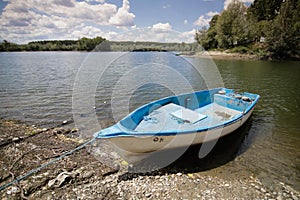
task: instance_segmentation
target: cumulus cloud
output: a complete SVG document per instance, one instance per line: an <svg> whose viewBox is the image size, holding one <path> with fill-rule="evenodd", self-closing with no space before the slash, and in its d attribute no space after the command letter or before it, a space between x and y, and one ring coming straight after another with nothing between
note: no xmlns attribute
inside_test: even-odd
<svg viewBox="0 0 300 200"><path fill-rule="evenodd" d="M206 14L206 15L210 17L212 17L219 14L219 12L215 12L211 11Z"/></svg>
<svg viewBox="0 0 300 200"><path fill-rule="evenodd" d="M115 16L111 17L109 21L110 24L118 26L124 26L128 27L129 26L133 26L134 24L135 15L132 13L130 13L130 7L129 0L123 0L123 6L120 8L118 10Z"/></svg>
<svg viewBox="0 0 300 200"><path fill-rule="evenodd" d="M101 36L110 40L154 41L155 42L194 42L194 38L195 30L183 32L178 32L174 31L172 25L168 22L160 22L152 25L146 28L138 28L134 25L135 15L130 12L130 7L129 0L123 0L123 5L119 8L115 5L103 0L84 0L80 1L72 0L49 0L45 1L35 0L12 0L14 1L5 0L8 2L2 12L0 19L0 40L5 39L12 42L20 43L24 43L35 40L68 39L77 39L83 37L92 37ZM116 29L116 27L128 27L121 29ZM183 23L188 24L187 19ZM122 30L127 32L120 33Z"/></svg>
<svg viewBox="0 0 300 200"><path fill-rule="evenodd" d="M204 15L201 15L194 23L195 26L206 27L204 26L209 26L209 22L211 21L212 17L220 13L212 11L210 11Z"/></svg>
<svg viewBox="0 0 300 200"><path fill-rule="evenodd" d="M99 28L98 28L91 26L84 26L82 27L77 27L75 31L70 32L69 34L71 34L73 38L77 38L86 37L91 38L96 36L97 35L102 35L105 33Z"/></svg>
<svg viewBox="0 0 300 200"><path fill-rule="evenodd" d="M60 38L65 39L78 39L72 36L79 35L79 32L90 29L91 31L90 37L94 37L99 36L101 26L108 26L112 25L121 26L130 26L134 25L135 14L129 12L129 0L124 0L121 8L117 9L116 5L109 3L105 3L105 0L87 0L83 1L69 0L49 0L45 1L35 0L16 0L12 1L8 1L8 3L3 10L0 17L0 39L5 39L14 42L22 43L38 39L56 39ZM86 25L87 29L81 29ZM84 31L82 35L87 35Z"/></svg>
<svg viewBox="0 0 300 200"><path fill-rule="evenodd" d="M156 24L155 24L152 26L152 30L159 32L161 32L168 31L172 29L172 26L168 23L158 23Z"/></svg>
<svg viewBox="0 0 300 200"><path fill-rule="evenodd" d="M121 41L142 41L161 42L176 42L180 43L183 42L190 43L194 42L195 29L194 31L194 29L190 31L184 32L179 32L172 29L172 25L169 23L156 23L158 24L153 24L153 25L146 28L131 28L127 31L122 33L115 34L111 34L110 40Z"/></svg>
<svg viewBox="0 0 300 200"><path fill-rule="evenodd" d="M227 9L228 5L234 1L235 0L225 0L224 3L224 9ZM253 0L239 0L240 2L245 3L252 3L255 1Z"/></svg>
<svg viewBox="0 0 300 200"><path fill-rule="evenodd" d="M204 14L203 16L202 14L194 23L195 26L200 26L201 27L208 26L211 19L212 18L205 18Z"/></svg>
<svg viewBox="0 0 300 200"><path fill-rule="evenodd" d="M182 40L188 43L190 43L195 42L194 38L196 33L196 31L197 30L193 29L190 31L183 32L182 35L181 33L182 37L181 36Z"/></svg>
<svg viewBox="0 0 300 200"><path fill-rule="evenodd" d="M188 20L185 19L184 22L185 26L188 22Z"/></svg>

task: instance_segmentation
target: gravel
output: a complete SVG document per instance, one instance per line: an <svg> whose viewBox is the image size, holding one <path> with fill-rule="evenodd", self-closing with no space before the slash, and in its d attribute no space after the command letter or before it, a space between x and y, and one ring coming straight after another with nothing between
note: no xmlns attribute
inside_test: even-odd
<svg viewBox="0 0 300 200"><path fill-rule="evenodd" d="M89 153L88 149L84 149L63 159L20 182L9 187L0 192L0 199L19 199L23 198L34 199L278 199L292 199L296 200L300 199L299 191L294 190L291 186L281 182L276 182L277 186L272 189L263 184L258 178L253 175L235 176L223 176L213 175L207 171L201 171L190 173L184 171L164 169L157 171L145 173L130 173L129 167L126 162L120 162L119 168L113 169L104 165L97 160ZM64 130L63 128L49 129L46 130L35 126L26 126L15 122L11 122L0 120L0 129L2 133L0 141L8 141L1 144L0 151L1 155L0 160L0 186L4 185L13 179L43 164L60 154L78 146L78 140L74 139L71 134L77 131ZM27 137L29 132L30 137Z"/></svg>

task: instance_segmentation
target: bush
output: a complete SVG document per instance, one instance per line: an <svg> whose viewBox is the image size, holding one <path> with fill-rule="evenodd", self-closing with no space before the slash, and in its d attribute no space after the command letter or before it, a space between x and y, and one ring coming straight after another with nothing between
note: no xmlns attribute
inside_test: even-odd
<svg viewBox="0 0 300 200"><path fill-rule="evenodd" d="M235 47L229 50L230 53L239 53L244 54L251 53L250 49L247 47L241 46L239 47Z"/></svg>

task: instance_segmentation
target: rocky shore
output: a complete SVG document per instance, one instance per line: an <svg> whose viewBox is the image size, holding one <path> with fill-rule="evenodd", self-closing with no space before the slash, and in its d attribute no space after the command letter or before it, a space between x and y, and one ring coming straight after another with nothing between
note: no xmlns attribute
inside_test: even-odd
<svg viewBox="0 0 300 200"><path fill-rule="evenodd" d="M103 164L92 155L87 147L50 165L29 177L19 182L0 191L0 198L3 199L279 199L300 199L299 192L282 182L278 182L276 187L270 188L252 174L246 174L238 177L224 176L219 176L211 170L189 172L175 168L168 168L157 171L144 173L130 173L130 167L125 161L120 163L119 168L115 169L109 167ZM0 151L1 155L0 160L0 187L29 171L74 148L84 141L78 137L78 130L61 127L49 129L33 126L29 126L13 121L0 120Z"/></svg>
<svg viewBox="0 0 300 200"><path fill-rule="evenodd" d="M205 58L218 59L222 59L239 60L258 60L260 59L258 55L250 54L232 53L231 53L224 51L203 51L205 52L200 52L192 56L196 57Z"/></svg>

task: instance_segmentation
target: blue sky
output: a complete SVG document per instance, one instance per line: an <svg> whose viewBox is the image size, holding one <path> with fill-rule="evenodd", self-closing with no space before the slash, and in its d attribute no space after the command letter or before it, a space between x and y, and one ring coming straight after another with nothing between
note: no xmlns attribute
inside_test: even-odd
<svg viewBox="0 0 300 200"><path fill-rule="evenodd" d="M140 0L131 0L131 4L132 12L136 14L136 16L143 16L136 19L137 26L150 26L155 23L170 23L175 30L180 31L187 31L193 28L193 22L197 20L200 15L204 15L210 11L219 12L223 11L223 6L224 2L220 0L212 1L193 0L189 1L183 0L154 0L147 4ZM184 24L184 20L188 20L186 24Z"/></svg>
<svg viewBox="0 0 300 200"><path fill-rule="evenodd" d="M193 42L194 35L196 30L208 25L212 16L222 12L232 0L47 0L43 1L39 0L0 0L0 40L6 40L18 43L26 43L33 40L74 39L78 39L82 37L92 37L101 36L111 40L157 41L164 42ZM254 0L239 0L248 5Z"/></svg>

